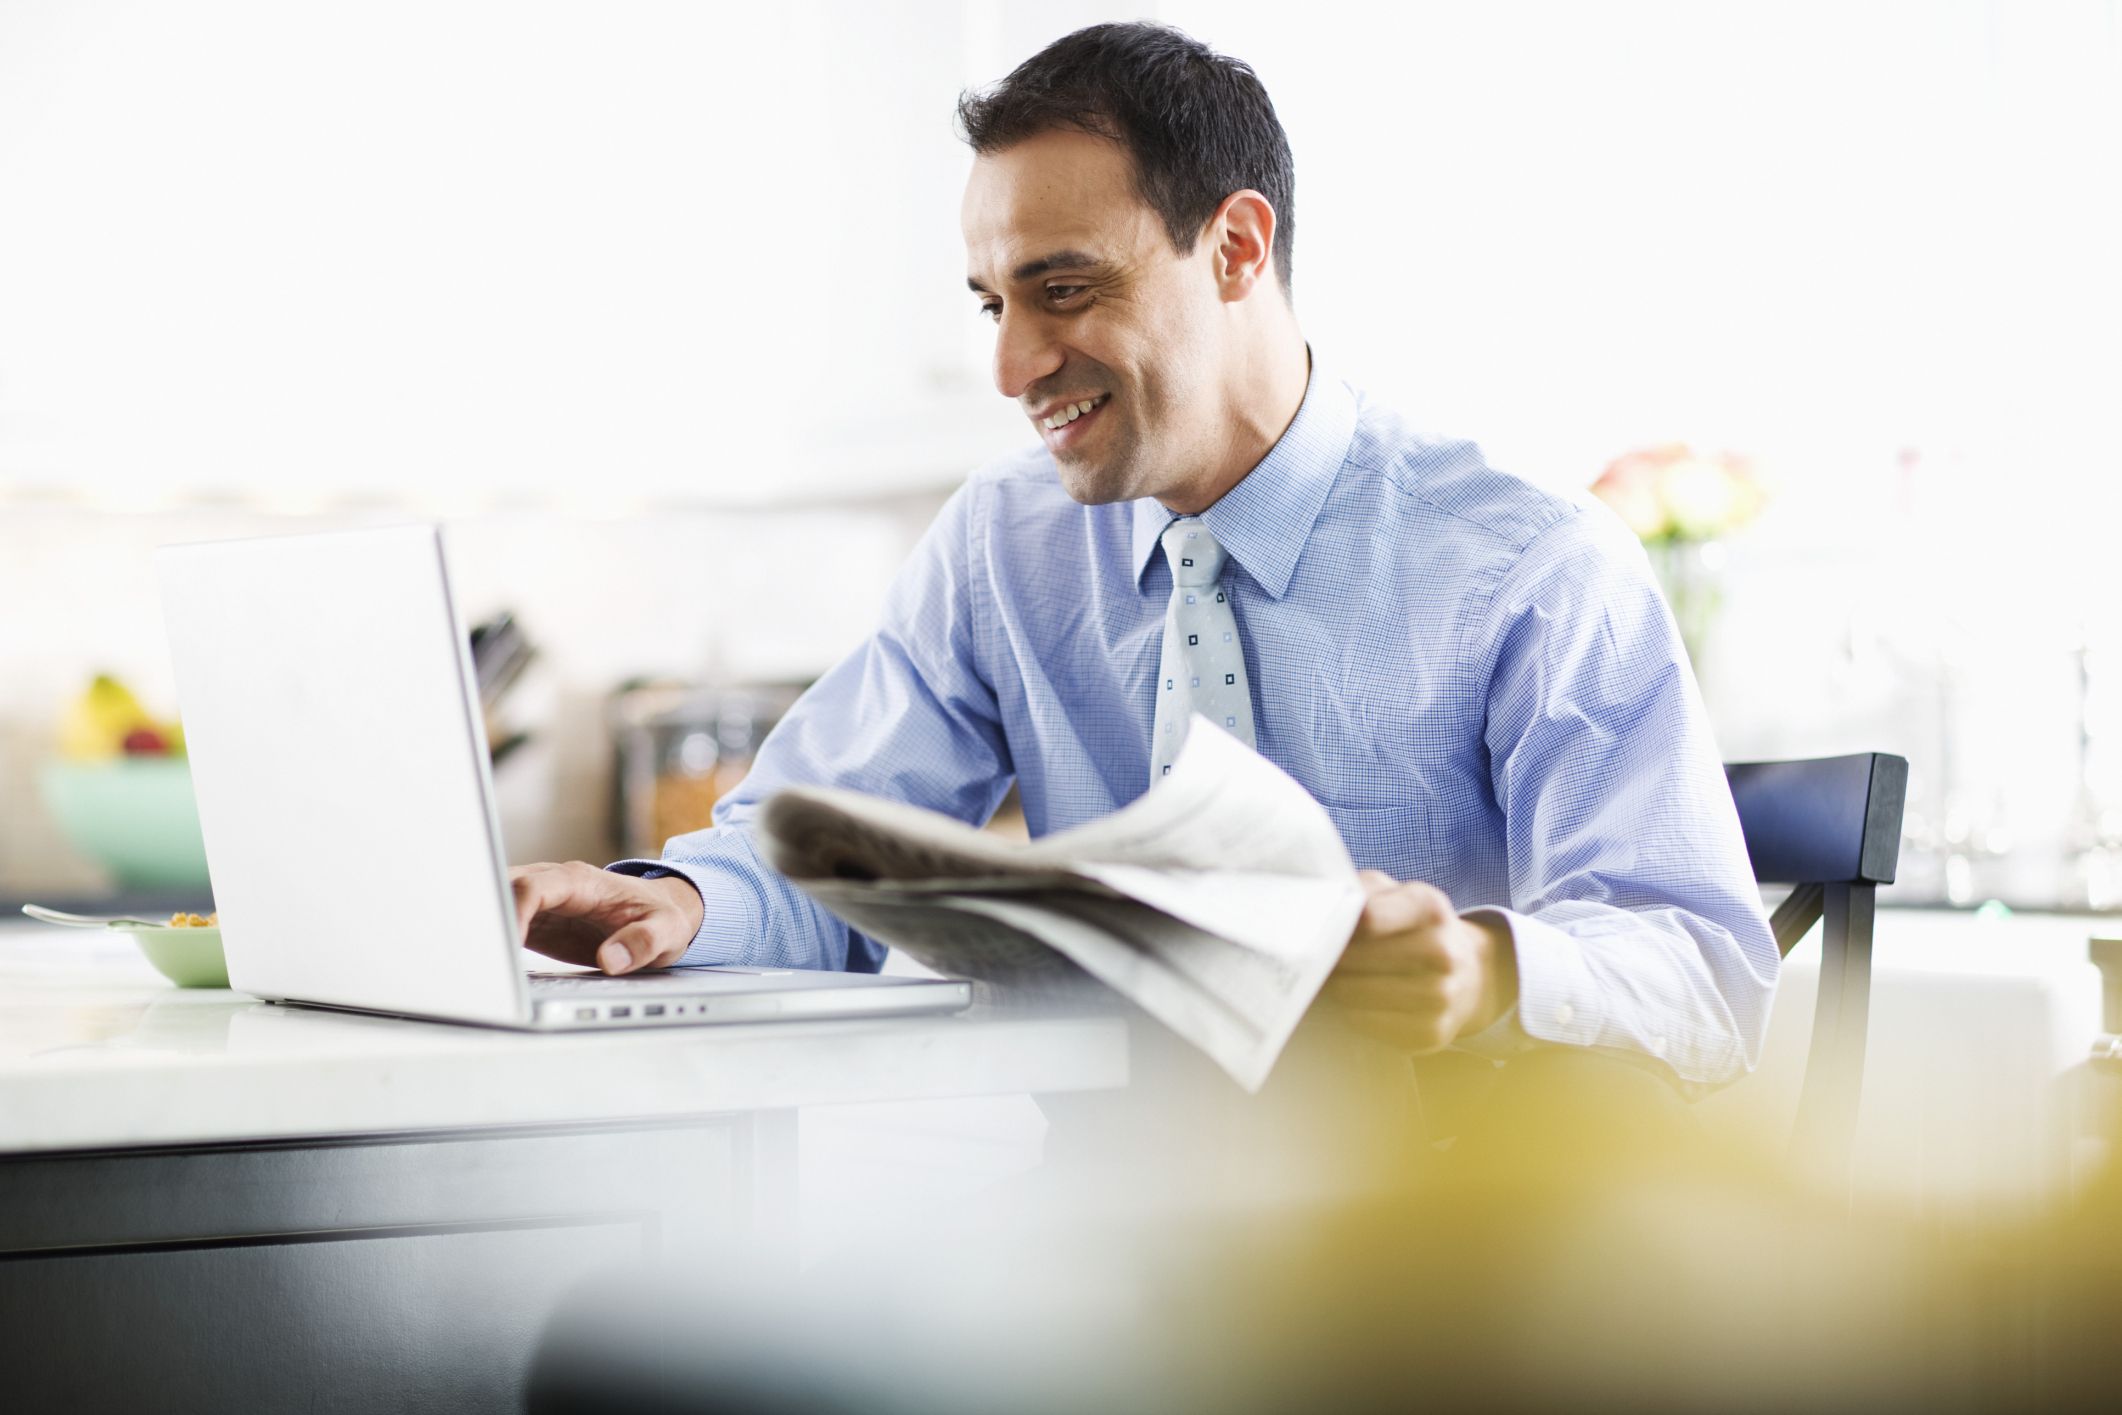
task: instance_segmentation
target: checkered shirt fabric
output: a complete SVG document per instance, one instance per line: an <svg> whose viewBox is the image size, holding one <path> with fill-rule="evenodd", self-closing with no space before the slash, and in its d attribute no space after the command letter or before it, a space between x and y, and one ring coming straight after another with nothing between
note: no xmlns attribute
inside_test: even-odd
<svg viewBox="0 0 2122 1415"><path fill-rule="evenodd" d="M1324 803L1359 865L1436 885L1463 911L1490 910L1510 926L1521 989L1513 1036L1656 1056L1689 1081L1727 1080L1757 1060L1778 964L1709 725L1679 640L1640 547L1614 517L1491 469L1473 444L1425 437L1324 371L1315 371L1299 413L1266 458L1199 518L1221 549L1257 747ZM747 827L763 797L786 784L825 784L884 795L981 823L1015 784L1034 836L1097 818L1141 795L1150 779L1171 566L1156 552L1173 515L1153 500L1086 506L1069 499L1043 447L977 473L950 500L890 589L876 632L809 690L765 744L748 779L717 805L713 827L668 841L661 859L617 862L629 874L682 873L703 891L706 917L686 961L877 969L885 950L825 913L761 862Z"/></svg>

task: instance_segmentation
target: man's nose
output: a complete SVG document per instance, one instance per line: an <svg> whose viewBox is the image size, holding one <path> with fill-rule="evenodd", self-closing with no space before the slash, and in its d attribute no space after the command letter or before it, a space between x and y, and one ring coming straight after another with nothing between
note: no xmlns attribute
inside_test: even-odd
<svg viewBox="0 0 2122 1415"><path fill-rule="evenodd" d="M994 358L994 381L999 391L1010 400L1019 400L1030 386L1058 371L1065 361L1065 354L1046 332L1040 319L1011 314L1006 308L999 319Z"/></svg>

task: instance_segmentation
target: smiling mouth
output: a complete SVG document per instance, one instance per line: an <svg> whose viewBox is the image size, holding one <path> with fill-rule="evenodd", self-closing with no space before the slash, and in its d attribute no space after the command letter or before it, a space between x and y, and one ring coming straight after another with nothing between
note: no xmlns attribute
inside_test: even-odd
<svg viewBox="0 0 2122 1415"><path fill-rule="evenodd" d="M1048 432L1058 432L1095 411L1109 401L1111 394L1101 394L1092 399L1084 400L1064 406L1060 411L1040 420L1038 425Z"/></svg>

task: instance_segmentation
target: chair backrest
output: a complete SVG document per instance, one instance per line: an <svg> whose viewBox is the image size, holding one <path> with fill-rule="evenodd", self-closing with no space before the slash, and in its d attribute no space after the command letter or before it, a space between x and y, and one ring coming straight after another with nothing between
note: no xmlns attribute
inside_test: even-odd
<svg viewBox="0 0 2122 1415"><path fill-rule="evenodd" d="M1812 927L1824 919L1819 991L1794 1143L1804 1159L1846 1179L1859 1106L1865 1051L1876 887L1895 880L1908 772L1906 759L1887 753L1861 753L1833 758L1728 764L1726 772L1757 882L1795 886L1770 919L1779 950L1787 955Z"/></svg>
<svg viewBox="0 0 2122 1415"><path fill-rule="evenodd" d="M1831 758L1727 764L1726 771L1757 881L1766 884L1849 882L1890 883L1895 879L1908 769L1906 759L1885 753L1861 753Z"/></svg>

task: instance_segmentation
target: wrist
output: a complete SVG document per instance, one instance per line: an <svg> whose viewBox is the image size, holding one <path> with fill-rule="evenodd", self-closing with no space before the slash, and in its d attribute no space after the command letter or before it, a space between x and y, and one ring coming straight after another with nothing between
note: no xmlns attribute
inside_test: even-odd
<svg viewBox="0 0 2122 1415"><path fill-rule="evenodd" d="M685 936L688 942L697 935L704 921L704 902L698 887L683 875L675 872L642 882L665 896L683 924Z"/></svg>
<svg viewBox="0 0 2122 1415"><path fill-rule="evenodd" d="M1460 1031L1463 1036L1484 1030L1508 1013L1518 1000L1519 987L1513 937L1508 921L1495 913L1484 911L1461 916L1463 922L1471 927L1477 937L1475 945L1482 981L1477 1009Z"/></svg>

